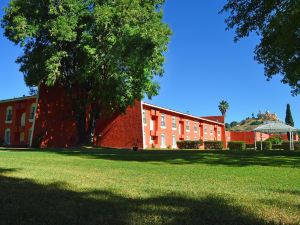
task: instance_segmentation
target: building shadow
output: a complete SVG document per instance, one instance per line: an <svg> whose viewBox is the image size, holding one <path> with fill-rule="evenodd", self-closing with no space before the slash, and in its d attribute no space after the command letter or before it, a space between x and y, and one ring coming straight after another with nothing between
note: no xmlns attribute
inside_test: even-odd
<svg viewBox="0 0 300 225"><path fill-rule="evenodd" d="M50 149L44 151L47 152L69 156L77 156L92 159L99 159L121 161L130 161L143 162L158 163L181 164L203 164L238 167L253 166L257 165L262 166L285 167L300 167L300 152L280 151L191 151L169 150L164 151L150 150L135 152L126 150L106 149L64 149L48 150Z"/></svg>
<svg viewBox="0 0 300 225"><path fill-rule="evenodd" d="M96 190L84 192L76 192L67 189L63 183L55 183L47 185L36 184L33 180L9 177L8 173L14 171L9 169L0 168L0 225L7 225L88 225L111 224L115 225L122 224L164 224L168 225L175 224L227 225L250 224L262 225L275 223L265 221L246 211L246 210L236 206L229 200L214 195L200 199L189 199L183 196L172 194L150 198L132 198L119 195L110 191L102 190Z"/></svg>

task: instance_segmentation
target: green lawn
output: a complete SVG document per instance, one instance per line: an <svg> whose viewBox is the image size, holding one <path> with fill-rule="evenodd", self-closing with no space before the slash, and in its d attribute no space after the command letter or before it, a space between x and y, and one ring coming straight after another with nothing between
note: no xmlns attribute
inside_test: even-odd
<svg viewBox="0 0 300 225"><path fill-rule="evenodd" d="M300 152L227 152L155 151L133 152L113 150L97 150L23 151L1 149L0 154L0 225L25 225L29 224L42 225L55 225L146 224L178 224L182 225L191 224L241 225L248 224L300 224Z"/></svg>

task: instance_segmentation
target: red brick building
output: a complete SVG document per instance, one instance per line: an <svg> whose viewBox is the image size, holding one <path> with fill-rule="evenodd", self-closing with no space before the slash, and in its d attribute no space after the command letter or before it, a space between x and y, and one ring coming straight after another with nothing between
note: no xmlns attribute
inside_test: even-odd
<svg viewBox="0 0 300 225"><path fill-rule="evenodd" d="M1 142L3 142L8 145L17 146L29 146L33 131L35 115L36 107L37 107L36 100L36 96L29 96L31 97L26 97L11 99L0 101L0 138Z"/></svg>
<svg viewBox="0 0 300 225"><path fill-rule="evenodd" d="M137 101L134 106L128 108L125 114L109 115L103 117L97 121L96 130L94 136L94 143L98 146L114 148L131 148L134 146L141 148L177 148L176 143L179 140L218 140L222 141L226 144L224 120L223 116L199 117ZM47 89L41 89L38 96L25 97L0 101L0 138L6 145L15 146L29 146L34 142L38 141L42 147L68 147L76 145L77 141L77 134L76 123L70 102L61 88L54 87Z"/></svg>

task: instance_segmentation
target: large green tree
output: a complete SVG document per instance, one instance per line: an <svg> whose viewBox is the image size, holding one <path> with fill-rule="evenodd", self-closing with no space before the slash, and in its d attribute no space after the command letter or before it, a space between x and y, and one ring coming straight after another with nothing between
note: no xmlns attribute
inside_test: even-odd
<svg viewBox="0 0 300 225"><path fill-rule="evenodd" d="M127 107L146 95L150 98L158 93L159 85L153 81L155 75L163 76L164 53L167 47L171 33L169 27L162 21L163 15L162 7L165 0L17 0L11 0L9 5L6 9L1 25L5 30L5 37L23 48L23 55L16 60L20 65L20 70L24 75L26 84L31 88L41 84L50 86L57 85L63 86L72 100L73 108L76 118L80 143L90 143L95 127L95 122L103 112L124 112ZM86 124L86 117L87 113L89 118Z"/></svg>
<svg viewBox="0 0 300 225"><path fill-rule="evenodd" d="M257 33L260 37L260 41L255 50L255 57L258 62L264 65L265 69L265 74L269 80L275 75L279 74L283 74L282 82L288 84L292 87L292 94L296 95L300 93L300 18L300 0L227 0L227 3L221 12L227 12L229 16L226 18L227 29L235 29L235 41L248 36L253 32Z"/></svg>

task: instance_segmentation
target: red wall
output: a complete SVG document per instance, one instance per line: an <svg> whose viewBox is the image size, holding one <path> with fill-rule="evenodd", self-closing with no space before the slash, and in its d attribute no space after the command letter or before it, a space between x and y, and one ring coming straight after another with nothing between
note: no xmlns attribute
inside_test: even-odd
<svg viewBox="0 0 300 225"><path fill-rule="evenodd" d="M137 101L133 107L128 107L128 108L125 114L121 114L99 120L97 123L95 142L98 146L114 148L123 148L132 149L132 147L136 146L143 149L142 123L141 101Z"/></svg>
<svg viewBox="0 0 300 225"><path fill-rule="evenodd" d="M75 146L78 140L77 136L76 119L75 121L71 105L62 88L58 87L46 88L44 87L40 89L35 129L34 132L34 138L42 137L42 142L41 147L66 147ZM142 131L141 103L137 101L134 106L128 108L125 114L119 114L103 118L97 122L95 134L95 144L99 146L115 148L131 148L136 145L140 148L143 148Z"/></svg>
<svg viewBox="0 0 300 225"><path fill-rule="evenodd" d="M50 88L40 88L38 100L38 105L33 139L41 139L41 147L69 147L77 144L77 134L76 123L70 102L68 100L65 96L63 89L58 87L52 87Z"/></svg>
<svg viewBox="0 0 300 225"><path fill-rule="evenodd" d="M254 144L255 141L254 136L255 138L254 133L253 131L245 132L232 132L226 131L226 137L228 141L243 141L247 144ZM287 134L264 134L263 132L262 137L262 139L263 141L273 136L277 136L280 135L283 141L288 141L288 137ZM256 132L256 140L259 141L261 140L261 133ZM297 134L294 135L294 140L297 141L299 139Z"/></svg>

